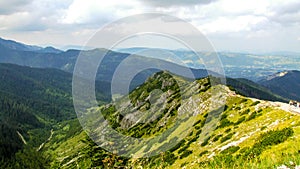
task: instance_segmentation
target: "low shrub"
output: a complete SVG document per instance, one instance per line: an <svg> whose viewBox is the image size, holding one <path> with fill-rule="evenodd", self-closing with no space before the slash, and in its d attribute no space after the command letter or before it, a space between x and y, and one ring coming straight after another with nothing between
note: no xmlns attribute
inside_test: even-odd
<svg viewBox="0 0 300 169"><path fill-rule="evenodd" d="M206 146L209 142L210 138L210 136L206 138L201 145L202 147Z"/></svg>
<svg viewBox="0 0 300 169"><path fill-rule="evenodd" d="M233 123L226 118L224 119L223 119L220 121L218 126L216 127L218 128L222 128L235 124Z"/></svg>
<svg viewBox="0 0 300 169"><path fill-rule="evenodd" d="M199 155L200 157L208 153L210 151L204 150L206 151L201 152Z"/></svg>
<svg viewBox="0 0 300 169"><path fill-rule="evenodd" d="M232 138L232 136L236 133L230 133L228 134L221 139L221 143L222 143Z"/></svg>
<svg viewBox="0 0 300 169"><path fill-rule="evenodd" d="M229 128L225 130L225 133L229 133L231 130L231 128Z"/></svg>
<svg viewBox="0 0 300 169"><path fill-rule="evenodd" d="M216 136L215 136L212 141L215 142L219 140L223 135L221 134Z"/></svg>
<svg viewBox="0 0 300 169"><path fill-rule="evenodd" d="M243 115L242 117L238 119L238 121L234 123L234 125L238 125L245 121L246 119L245 115L244 117Z"/></svg>
<svg viewBox="0 0 300 169"><path fill-rule="evenodd" d="M180 155L180 159L182 159L190 155L191 153L192 155L192 151L190 150L186 150Z"/></svg>

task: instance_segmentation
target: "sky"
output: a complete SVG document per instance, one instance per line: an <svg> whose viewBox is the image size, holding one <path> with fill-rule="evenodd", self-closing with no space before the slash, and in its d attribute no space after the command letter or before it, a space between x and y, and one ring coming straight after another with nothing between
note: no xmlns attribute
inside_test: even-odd
<svg viewBox="0 0 300 169"><path fill-rule="evenodd" d="M111 0L107 1L97 0L10 0L8 1L0 0L0 37L19 41L27 44L47 46L51 45L57 47L61 48L73 46L82 46L100 29L104 26L119 19L132 15L153 12L166 14L180 18L191 24L204 34L218 51L253 52L260 52L283 51L300 52L300 0L184 0Z"/></svg>

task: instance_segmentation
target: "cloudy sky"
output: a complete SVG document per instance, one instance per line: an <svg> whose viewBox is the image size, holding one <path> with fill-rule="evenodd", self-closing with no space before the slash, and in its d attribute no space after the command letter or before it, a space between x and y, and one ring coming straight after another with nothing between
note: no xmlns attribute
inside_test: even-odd
<svg viewBox="0 0 300 169"><path fill-rule="evenodd" d="M257 52L282 51L291 51L300 52L300 0L184 0L111 0L107 1L95 0L8 0L10 1L0 0L0 37L8 39L12 39L29 44L42 45L53 45L57 47L72 45L82 46L98 30L109 23L127 16L149 12L163 13L175 16L188 22L196 27L210 40L217 50Z"/></svg>

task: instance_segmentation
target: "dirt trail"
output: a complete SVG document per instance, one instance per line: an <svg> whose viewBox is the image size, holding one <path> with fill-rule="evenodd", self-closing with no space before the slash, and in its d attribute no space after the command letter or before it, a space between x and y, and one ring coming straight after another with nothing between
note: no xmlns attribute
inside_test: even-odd
<svg viewBox="0 0 300 169"><path fill-rule="evenodd" d="M49 138L43 143L41 144L37 150L38 151L40 151L43 147L45 144L46 143L51 140L54 133L53 129L51 129Z"/></svg>
<svg viewBox="0 0 300 169"><path fill-rule="evenodd" d="M288 104L288 103L279 102L275 102L269 101L261 100L254 98L250 98L251 100L255 102L256 101L260 101L261 103L257 105L260 106L270 106L281 109L283 110L291 113L300 115L300 108L297 108Z"/></svg>
<svg viewBox="0 0 300 169"><path fill-rule="evenodd" d="M19 131L17 131L17 133L24 144L26 145L28 143L26 141Z"/></svg>

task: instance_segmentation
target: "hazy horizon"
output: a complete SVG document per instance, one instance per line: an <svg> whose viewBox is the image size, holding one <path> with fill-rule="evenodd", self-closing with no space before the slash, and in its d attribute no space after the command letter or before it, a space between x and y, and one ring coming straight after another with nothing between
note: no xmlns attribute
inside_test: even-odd
<svg viewBox="0 0 300 169"><path fill-rule="evenodd" d="M90 50L99 49L99 47L95 47L83 46L68 44L64 45L46 44L32 44L22 41L17 40L19 39L10 39L2 37L0 37L1 38L5 40L9 40L26 45L32 46L36 46L44 48L48 47L52 47L62 51L73 50L71 49L78 50ZM285 54L283 53L290 54L300 54L300 51L287 51L281 50L283 51L278 50L270 51L259 51L233 50L221 50L217 51L216 49L216 52L240 53L249 54L256 54L260 55L267 54ZM137 48L146 48L153 49L172 50L183 50L183 51L187 49L177 48L160 48L144 46L131 46L129 47L124 47L115 49L112 51L116 51L124 49ZM201 52L206 52L204 51L198 51Z"/></svg>

